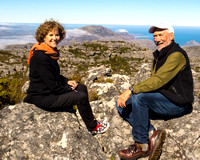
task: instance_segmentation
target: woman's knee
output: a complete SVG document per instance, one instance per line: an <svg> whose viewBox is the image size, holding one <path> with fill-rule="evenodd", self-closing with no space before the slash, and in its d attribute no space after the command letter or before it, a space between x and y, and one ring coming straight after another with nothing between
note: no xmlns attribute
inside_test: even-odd
<svg viewBox="0 0 200 160"><path fill-rule="evenodd" d="M87 86L83 84L78 84L77 91L81 91L87 93Z"/></svg>
<svg viewBox="0 0 200 160"><path fill-rule="evenodd" d="M79 94L77 96L77 100L78 98L80 102L85 103L87 100L88 102L88 95L84 92L79 91Z"/></svg>

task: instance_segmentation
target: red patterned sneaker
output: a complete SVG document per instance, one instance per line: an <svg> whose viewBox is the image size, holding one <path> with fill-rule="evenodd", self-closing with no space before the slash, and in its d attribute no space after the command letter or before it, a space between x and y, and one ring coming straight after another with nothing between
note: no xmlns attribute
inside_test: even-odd
<svg viewBox="0 0 200 160"><path fill-rule="evenodd" d="M108 123L106 118L102 121L97 121L97 123L96 128L92 131L91 132L92 135L100 134L106 132L106 131L109 127L109 123Z"/></svg>

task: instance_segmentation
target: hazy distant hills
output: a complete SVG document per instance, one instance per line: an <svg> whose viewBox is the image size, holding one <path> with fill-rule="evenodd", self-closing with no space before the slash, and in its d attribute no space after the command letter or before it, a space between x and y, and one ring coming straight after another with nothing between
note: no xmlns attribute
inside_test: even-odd
<svg viewBox="0 0 200 160"><path fill-rule="evenodd" d="M64 45L71 44L74 42L90 41L94 40L103 41L131 41L137 43L142 47L153 49L155 49L155 45L153 41L152 40L144 39L137 39L132 35L126 32L116 33L111 30L100 25L90 25L88 26L82 27L78 29L74 30L76 31L76 34L68 33L66 39L62 41L60 45ZM73 31L68 31L71 32Z"/></svg>
<svg viewBox="0 0 200 160"><path fill-rule="evenodd" d="M86 40L90 41L94 40L107 41L131 41L136 39L133 35L126 33L118 33L114 32L111 30L102 26L98 25L91 25L83 27L76 29L77 34L69 34L67 32L67 36L65 40L61 43L63 44L77 41L78 42L84 41ZM71 32L70 30L69 32Z"/></svg>
<svg viewBox="0 0 200 160"><path fill-rule="evenodd" d="M68 29L66 34L66 38L59 44L61 46L73 44L74 42L93 41L93 40L100 41L130 41L138 44L142 47L146 48L155 49L155 45L153 41L152 40L144 39L137 39L132 35L127 32L123 32L117 33L107 28L100 25L89 25L87 26L75 29ZM36 28L35 26L31 28L31 27L24 26L19 27L15 27L11 29L7 29L6 27L10 28L8 27L10 26L4 26L4 31L0 31L0 37L7 36L8 38L13 35L17 36L21 36L32 35L32 39L34 40L34 36ZM29 49L31 46L32 40L30 44L29 42L23 44L18 42L17 38L15 44L9 45L4 49L14 49L21 48Z"/></svg>
<svg viewBox="0 0 200 160"><path fill-rule="evenodd" d="M4 25L0 24L0 37L3 36L19 36L34 35L35 33L36 27L37 27L36 25L34 26L30 24L31 25L23 24L19 25L9 24Z"/></svg>
<svg viewBox="0 0 200 160"><path fill-rule="evenodd" d="M75 42L92 41L92 40L103 41L130 41L138 44L142 47L152 49L156 49L156 47L153 41L149 39L136 39L133 35L128 33L129 32L122 32L118 33L100 25L89 25L84 27L73 29L69 29L65 31L67 31L66 38L59 44L62 45L67 45L71 44ZM29 40L27 43L31 42L31 43L35 40L34 37L35 31L38 26L33 24L30 26L25 25L15 26L8 26L4 25L0 25L0 37L1 39L4 35L8 38L14 36L24 36L24 41L22 42L26 41L26 38ZM21 42L16 39L16 44L19 44L18 45L10 45L5 48L23 48L23 45L19 45L20 44L24 44L24 43L18 43ZM184 45L184 47L195 46L200 46L200 44L194 41L189 41L188 43ZM28 48L32 45L28 44L24 45L24 48ZM26 37L25 36L30 35L30 37ZM5 41L2 42L6 43Z"/></svg>

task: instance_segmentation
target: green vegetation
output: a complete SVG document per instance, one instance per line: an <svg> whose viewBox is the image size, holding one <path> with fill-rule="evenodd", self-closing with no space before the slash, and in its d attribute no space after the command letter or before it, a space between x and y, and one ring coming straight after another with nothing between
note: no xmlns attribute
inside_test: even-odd
<svg viewBox="0 0 200 160"><path fill-rule="evenodd" d="M110 159L113 160L114 160L113 156L111 156Z"/></svg>
<svg viewBox="0 0 200 160"><path fill-rule="evenodd" d="M199 66L195 66L194 69L197 73L198 72L200 71L200 67Z"/></svg>
<svg viewBox="0 0 200 160"><path fill-rule="evenodd" d="M0 50L0 56L1 62L5 63L9 63L8 62L11 58L15 58L16 57L9 52L11 51Z"/></svg>
<svg viewBox="0 0 200 160"><path fill-rule="evenodd" d="M98 51L98 50L102 53L103 53L108 50L108 47L107 46L96 43L85 43L84 42L83 47L84 45L87 50L88 48L93 51Z"/></svg>
<svg viewBox="0 0 200 160"><path fill-rule="evenodd" d="M9 79L3 78L5 79L0 79L0 108L2 108L6 105L8 104L12 105L19 102L23 99L25 95L22 94L21 89L24 83L25 82L20 79L15 78Z"/></svg>
<svg viewBox="0 0 200 160"><path fill-rule="evenodd" d="M120 47L119 50L120 53L125 53L131 50L131 48L129 47Z"/></svg>
<svg viewBox="0 0 200 160"><path fill-rule="evenodd" d="M128 59L126 59L119 56L114 56L116 57L110 57L109 60L103 61L102 60L102 64L107 65L111 65L111 70L112 68L113 73L121 73L131 75L133 74L132 70L133 66L130 66L128 61L130 60Z"/></svg>
<svg viewBox="0 0 200 160"><path fill-rule="evenodd" d="M74 49L70 48L68 51L72 53L76 56L80 58L86 58L86 54L79 49L80 48L76 48Z"/></svg>
<svg viewBox="0 0 200 160"><path fill-rule="evenodd" d="M95 81L95 82L104 83L113 83L113 80L112 80L108 78L106 79L103 75L101 76L96 80Z"/></svg>
<svg viewBox="0 0 200 160"><path fill-rule="evenodd" d="M90 103L92 101L99 100L101 98L96 94L98 93L92 90L88 90L88 95Z"/></svg>
<svg viewBox="0 0 200 160"><path fill-rule="evenodd" d="M68 64L67 66L66 60L59 60L59 66L62 68L67 68Z"/></svg>
<svg viewBox="0 0 200 160"><path fill-rule="evenodd" d="M25 82L28 78L26 75L27 70L24 71L24 70L18 72L14 72L16 73L12 75L2 76L3 70L1 70L0 73L1 77L0 82L0 108L2 108L6 105L12 105L17 103L21 101L26 96L22 94L21 89ZM27 61L27 57L24 55L23 57L17 56L11 53L11 51L1 50L0 51L0 61L5 64L10 65L22 64L28 67ZM12 62L9 60L13 60ZM14 66L13 68L15 68Z"/></svg>
<svg viewBox="0 0 200 160"><path fill-rule="evenodd" d="M82 75L81 77L80 73L76 72L70 77L66 77L69 79L74 80L79 83L82 83L81 78L82 80Z"/></svg>
<svg viewBox="0 0 200 160"><path fill-rule="evenodd" d="M26 56L25 56L21 58L20 56L17 56L13 54L11 54L11 51L4 50L0 50L0 59L2 63L9 64L9 65L14 64L21 64L22 62L22 64L26 63L27 66L27 60ZM13 60L15 61L11 62L9 61L13 59ZM19 61L16 61L16 59L19 59Z"/></svg>
<svg viewBox="0 0 200 160"><path fill-rule="evenodd" d="M113 80L112 80L108 78L107 80L106 78L106 83L113 83Z"/></svg>

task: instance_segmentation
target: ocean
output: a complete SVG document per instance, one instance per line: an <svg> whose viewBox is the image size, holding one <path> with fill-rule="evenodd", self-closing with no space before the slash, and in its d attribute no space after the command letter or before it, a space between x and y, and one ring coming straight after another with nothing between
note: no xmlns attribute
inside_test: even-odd
<svg viewBox="0 0 200 160"><path fill-rule="evenodd" d="M39 25L38 23L0 23L0 49L3 49L6 45L13 44L19 44L34 43L36 42L34 37L35 31ZM101 25L115 32L120 32L124 31L129 33L136 37L138 39L148 39L153 40L153 35L149 33L148 32L150 26L146 25L109 25L105 24L107 25ZM200 43L200 26L198 27L184 26L174 26L175 34L175 41L181 46L185 45L188 42L193 40L197 42L198 43ZM89 25L91 24L63 24L63 25L67 31L67 34L80 34L78 28Z"/></svg>

